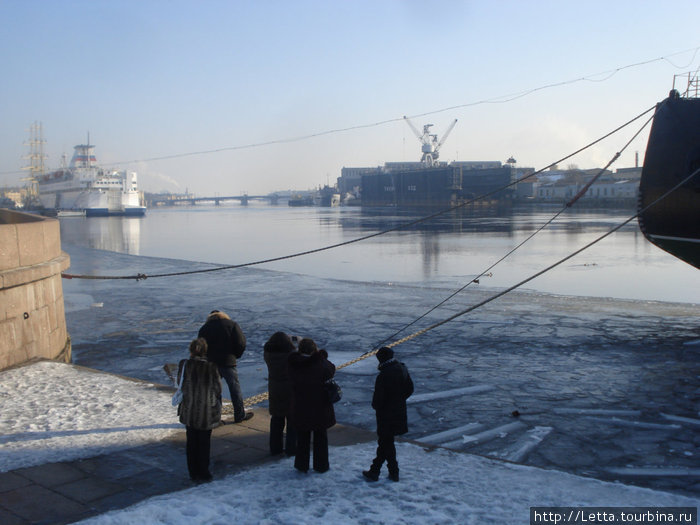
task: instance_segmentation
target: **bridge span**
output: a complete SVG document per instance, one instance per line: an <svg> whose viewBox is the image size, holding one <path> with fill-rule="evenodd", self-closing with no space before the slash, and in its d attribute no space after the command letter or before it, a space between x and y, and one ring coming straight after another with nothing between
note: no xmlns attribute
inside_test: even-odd
<svg viewBox="0 0 700 525"><path fill-rule="evenodd" d="M272 204L277 204L282 198L276 194L268 195L254 195L222 196L200 197L177 195L151 196L147 199L147 207L164 206L172 206L186 204L193 205L204 202L212 202L218 206L221 202L238 200L243 205L247 205L250 200L261 200L268 201Z"/></svg>

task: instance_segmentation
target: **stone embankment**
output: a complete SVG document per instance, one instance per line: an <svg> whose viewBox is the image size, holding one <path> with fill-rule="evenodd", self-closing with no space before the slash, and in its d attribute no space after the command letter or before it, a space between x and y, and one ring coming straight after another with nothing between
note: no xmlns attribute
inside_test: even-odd
<svg viewBox="0 0 700 525"><path fill-rule="evenodd" d="M38 358L53 359L70 362L70 341L66 326L61 273L69 267L70 257L61 250L59 220L4 209L0 209L0 370Z"/></svg>

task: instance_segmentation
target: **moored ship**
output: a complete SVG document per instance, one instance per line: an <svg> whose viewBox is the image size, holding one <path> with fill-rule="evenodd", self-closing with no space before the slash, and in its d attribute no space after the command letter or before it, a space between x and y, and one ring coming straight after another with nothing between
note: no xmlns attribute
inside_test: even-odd
<svg viewBox="0 0 700 525"><path fill-rule="evenodd" d="M698 79L689 77L687 90L682 95L673 88L668 98L658 104L648 142L639 190L639 228L648 240L662 249L700 269L700 99L698 91Z"/></svg>
<svg viewBox="0 0 700 525"><path fill-rule="evenodd" d="M93 151L95 146L88 144L75 145L74 153L69 165L47 174L38 176L36 180L40 201L45 208L58 211L84 211L86 216L105 216L114 215L143 216L147 210L137 186L137 174L133 172L112 170L106 170L98 166Z"/></svg>
<svg viewBox="0 0 700 525"><path fill-rule="evenodd" d="M515 190L509 187L516 177L515 160L511 158L504 165L498 161L455 161L448 163L439 161L439 151L458 120L452 121L439 141L437 135L430 132L431 124L424 125L421 133L408 118L403 117L421 143L421 160L416 162L386 162L383 167L371 168L343 168L339 182L341 194L358 196L362 206L377 207L391 206L402 207L445 207L458 205L487 195L471 205L507 205L514 199Z"/></svg>

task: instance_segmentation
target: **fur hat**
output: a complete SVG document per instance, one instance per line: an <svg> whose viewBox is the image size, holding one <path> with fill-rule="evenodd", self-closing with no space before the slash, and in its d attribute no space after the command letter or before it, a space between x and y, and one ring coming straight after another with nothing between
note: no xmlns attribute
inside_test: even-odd
<svg viewBox="0 0 700 525"><path fill-rule="evenodd" d="M209 315L207 317L207 321L215 319L230 319L230 317L225 313L219 310L216 310L216 309L211 311Z"/></svg>
<svg viewBox="0 0 700 525"><path fill-rule="evenodd" d="M387 361L392 358L394 354L393 350L388 347L383 347L378 350L378 351L376 355L377 358L380 363Z"/></svg>

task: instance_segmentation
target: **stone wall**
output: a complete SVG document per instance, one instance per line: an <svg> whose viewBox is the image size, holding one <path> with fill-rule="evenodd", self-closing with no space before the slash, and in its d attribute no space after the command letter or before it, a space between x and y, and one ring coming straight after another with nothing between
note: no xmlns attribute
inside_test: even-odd
<svg viewBox="0 0 700 525"><path fill-rule="evenodd" d="M30 214L0 209L0 370L38 357L70 362L70 340L67 334L61 277L61 272L67 269L70 263L69 255L61 251L59 222L55 219L46 218Z"/></svg>

